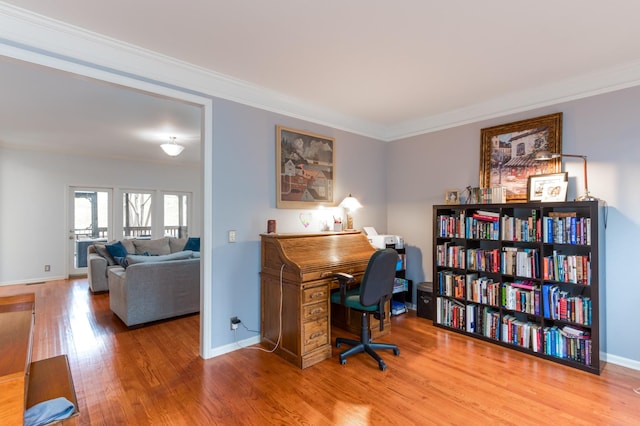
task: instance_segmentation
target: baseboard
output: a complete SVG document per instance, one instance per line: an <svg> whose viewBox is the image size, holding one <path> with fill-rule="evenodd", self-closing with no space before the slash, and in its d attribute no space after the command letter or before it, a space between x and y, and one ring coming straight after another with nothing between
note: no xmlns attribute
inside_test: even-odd
<svg viewBox="0 0 640 426"><path fill-rule="evenodd" d="M601 358L606 362L618 365L624 367L640 371L640 361L634 360L627 358L609 354L604 353Z"/></svg>
<svg viewBox="0 0 640 426"><path fill-rule="evenodd" d="M40 284L48 281L63 280L67 278L66 276L46 276L48 277L33 278L29 279L12 281L8 282L0 282L0 286L18 285L23 284Z"/></svg>
<svg viewBox="0 0 640 426"><path fill-rule="evenodd" d="M213 348L207 352L207 357L211 358L235 351L241 349L246 346L250 346L255 344L260 343L260 336L255 336L240 341L224 345L219 347Z"/></svg>

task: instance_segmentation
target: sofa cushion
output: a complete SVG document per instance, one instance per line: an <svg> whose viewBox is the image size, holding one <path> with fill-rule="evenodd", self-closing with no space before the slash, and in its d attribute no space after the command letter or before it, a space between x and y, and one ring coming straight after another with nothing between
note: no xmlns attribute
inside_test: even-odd
<svg viewBox="0 0 640 426"><path fill-rule="evenodd" d="M125 248L126 248L127 252L132 254L136 253L136 250L133 241L135 240L131 239L123 239L121 241Z"/></svg>
<svg viewBox="0 0 640 426"><path fill-rule="evenodd" d="M193 251L181 251L175 253L164 255L147 256L143 255L133 254L127 256L127 262L128 266L139 263L149 263L164 262L168 261L189 259L193 257Z"/></svg>
<svg viewBox="0 0 640 426"><path fill-rule="evenodd" d="M116 265L117 263L106 247L106 244L97 244L97 243L93 245L96 253L101 256L107 260L107 265L110 266Z"/></svg>
<svg viewBox="0 0 640 426"><path fill-rule="evenodd" d="M128 253L125 247L122 242L119 241L113 244L109 244L105 245L109 253L117 263L126 268L126 257Z"/></svg>
<svg viewBox="0 0 640 426"><path fill-rule="evenodd" d="M135 247L135 254L141 254L147 252L152 255L167 255L171 253L169 243L169 239L165 237L165 238L156 239L148 240L133 240L133 244Z"/></svg>
<svg viewBox="0 0 640 426"><path fill-rule="evenodd" d="M200 238L198 237L189 237L183 249L184 250L189 250L197 252L201 251L200 250Z"/></svg>
<svg viewBox="0 0 640 426"><path fill-rule="evenodd" d="M169 238L169 242L171 253L173 253L178 252L183 250L187 242L187 238L179 238L171 237Z"/></svg>

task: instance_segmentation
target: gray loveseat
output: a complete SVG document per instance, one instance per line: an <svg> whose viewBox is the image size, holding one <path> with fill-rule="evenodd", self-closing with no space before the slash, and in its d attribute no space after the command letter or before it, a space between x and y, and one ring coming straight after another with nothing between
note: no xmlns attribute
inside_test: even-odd
<svg viewBox="0 0 640 426"><path fill-rule="evenodd" d="M131 326L192 313L199 312L200 308L200 258L192 258L165 261L160 259L168 256L157 256L158 261L130 264L126 269L121 267L109 269L108 274L110 308L127 326Z"/></svg>
<svg viewBox="0 0 640 426"><path fill-rule="evenodd" d="M89 287L92 292L103 292L109 290L108 279L108 270L121 267L109 253L106 247L106 243L97 243L87 247L87 274ZM139 254L148 253L154 255L165 255L182 251L188 239L182 238L166 237L161 239L144 240L126 239L121 241L129 254Z"/></svg>

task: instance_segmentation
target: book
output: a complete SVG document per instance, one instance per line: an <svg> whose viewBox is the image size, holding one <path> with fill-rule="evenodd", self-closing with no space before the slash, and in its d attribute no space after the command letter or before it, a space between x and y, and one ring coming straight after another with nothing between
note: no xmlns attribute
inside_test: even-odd
<svg viewBox="0 0 640 426"><path fill-rule="evenodd" d="M576 217L578 213L574 212L559 212L553 211L555 212L548 212L548 216L551 217L560 217L564 218L569 217Z"/></svg>

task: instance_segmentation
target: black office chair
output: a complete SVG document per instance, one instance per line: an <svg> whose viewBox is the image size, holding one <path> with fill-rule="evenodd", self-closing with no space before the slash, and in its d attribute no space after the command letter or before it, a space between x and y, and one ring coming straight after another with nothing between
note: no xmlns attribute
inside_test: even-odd
<svg viewBox="0 0 640 426"><path fill-rule="evenodd" d="M347 292L347 285L355 280L353 276L345 273L338 273L333 275L340 282L340 291L332 293L331 298L332 303L336 303L361 312L362 316L360 341L340 337L336 338L336 347L340 347L343 343L353 346L339 355L340 363L344 365L346 361L346 357L357 353L366 352L378 362L380 370L386 370L386 365L380 356L374 350L379 349L391 349L396 357L400 352L396 344L372 343L369 331L369 314L373 314L375 318L380 320L380 330L384 330L385 308L386 302L392 298L394 281L398 254L394 249L388 248L374 252L369 261L359 288Z"/></svg>

